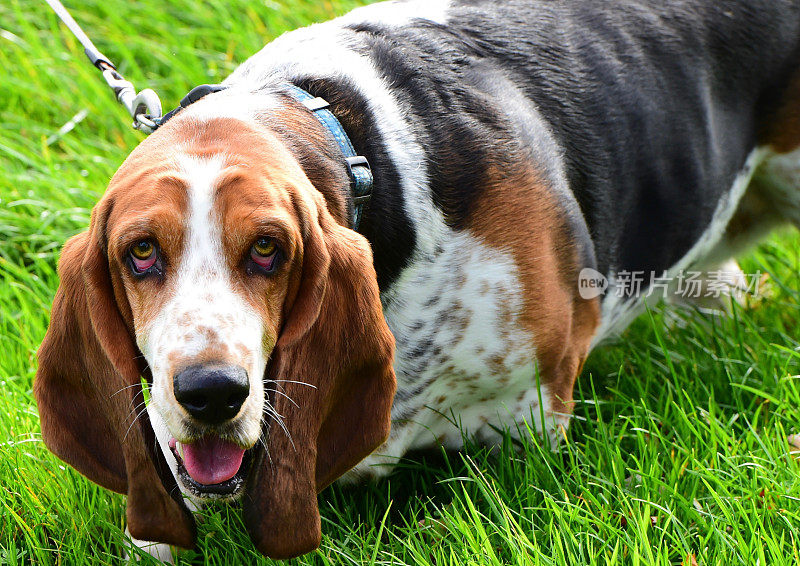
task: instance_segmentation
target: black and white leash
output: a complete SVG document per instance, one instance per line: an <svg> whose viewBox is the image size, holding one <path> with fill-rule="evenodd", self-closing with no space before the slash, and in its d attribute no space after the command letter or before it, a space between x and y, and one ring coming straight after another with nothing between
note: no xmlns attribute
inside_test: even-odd
<svg viewBox="0 0 800 566"><path fill-rule="evenodd" d="M115 65L104 55L100 52L59 0L45 0L84 48L84 52L92 64L101 71L106 82L113 91L118 101L127 109L133 120L133 127L149 134L156 129L162 116L162 106L158 95L151 89L145 89L137 93L132 83L124 78L117 70Z"/></svg>

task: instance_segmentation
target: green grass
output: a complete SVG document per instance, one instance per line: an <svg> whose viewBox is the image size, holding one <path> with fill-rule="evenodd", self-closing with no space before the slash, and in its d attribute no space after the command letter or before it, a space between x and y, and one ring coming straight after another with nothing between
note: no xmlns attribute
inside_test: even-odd
<svg viewBox="0 0 800 566"><path fill-rule="evenodd" d="M800 563L800 477L786 439L800 424L800 347L798 343L800 239L793 233L778 234L744 260L746 270L770 273L769 297L725 320L686 314L671 328L660 309L641 317L616 344L594 352L578 385L576 416L566 442L551 452L526 430L519 446L507 441L500 451L471 447L458 454L414 454L387 480L354 488L333 487L320 496L324 535L321 549L294 562L298 564L692 564L765 564ZM34 562L48 564L118 563L123 551L124 499L95 486L49 454L42 443L31 387L36 365L35 352L46 329L49 308L57 283L55 264L63 241L87 226L90 209L123 158L140 139L78 46L42 1L6 0L0 3L0 429L0 563ZM169 108L195 84L218 81L265 42L288 29L342 13L358 3L346 1L285 3L211 0L207 2L92 0L68 4L99 46L139 88L153 87ZM268 562L254 551L234 508L214 507L203 513L197 550L180 554L180 563L237 564ZM71 132L58 136L59 127L84 110L87 116Z"/></svg>

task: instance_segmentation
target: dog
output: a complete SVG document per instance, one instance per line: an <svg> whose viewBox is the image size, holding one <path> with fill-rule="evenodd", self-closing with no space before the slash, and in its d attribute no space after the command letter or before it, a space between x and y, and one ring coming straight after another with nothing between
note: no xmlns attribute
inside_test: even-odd
<svg viewBox="0 0 800 566"><path fill-rule="evenodd" d="M569 421L574 383L590 350L636 317L645 301L622 274L653 273L668 281L693 268L707 275L779 224L800 224L800 4L789 0L624 0L608 2L551 0L412 0L371 5L329 22L284 34L240 66L222 85L197 89L122 164L92 214L89 230L67 241L60 260L60 282L34 383L44 441L53 452L91 480L127 496L127 525L134 538L192 548L196 531L189 508L212 499L239 500L252 542L265 555L285 559L318 547L321 535L317 493L342 476L351 480L384 474L408 449L437 445L458 449L465 433L490 444L524 420L555 440Z"/></svg>

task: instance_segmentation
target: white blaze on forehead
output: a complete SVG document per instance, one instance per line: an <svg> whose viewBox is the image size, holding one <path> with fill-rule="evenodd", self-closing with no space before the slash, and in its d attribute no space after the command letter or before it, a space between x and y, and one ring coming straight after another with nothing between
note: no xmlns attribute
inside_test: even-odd
<svg viewBox="0 0 800 566"><path fill-rule="evenodd" d="M187 187L188 205L184 225L184 245L178 257L163 258L169 266L166 285L171 296L149 327L137 332L137 341L153 373L153 401L173 435L179 435L183 427L171 385L175 373L195 364L219 362L241 366L247 371L250 381L250 395L243 406L241 424L237 432L244 444L254 443L259 433L263 396L262 378L267 356L262 350L264 324L257 312L235 288L230 270L231 261L226 257L223 241L222 222L216 200L218 182L226 166L222 155L206 159L185 155L178 157L179 172Z"/></svg>
<svg viewBox="0 0 800 566"><path fill-rule="evenodd" d="M179 161L182 172L185 176L189 190L189 208L186 225L188 235L185 259L191 263L186 267L198 268L204 265L214 268L219 260L223 260L221 234L221 219L214 214L213 208L216 184L223 167L222 156L216 156L210 159L204 159L188 156L182 156Z"/></svg>

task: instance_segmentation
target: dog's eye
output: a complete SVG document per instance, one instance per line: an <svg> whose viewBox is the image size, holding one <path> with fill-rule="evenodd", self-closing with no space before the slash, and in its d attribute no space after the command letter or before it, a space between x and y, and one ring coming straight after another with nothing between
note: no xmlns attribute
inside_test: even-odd
<svg viewBox="0 0 800 566"><path fill-rule="evenodd" d="M277 245L273 239L265 237L261 237L252 246L250 254L252 261L265 270L269 271L273 268L277 255L278 249Z"/></svg>
<svg viewBox="0 0 800 566"><path fill-rule="evenodd" d="M259 238L253 246L253 250L257 256L264 257L268 257L274 254L277 249L275 242L271 239L267 238Z"/></svg>
<svg viewBox="0 0 800 566"><path fill-rule="evenodd" d="M130 255L136 272L141 273L151 268L156 262L157 256L155 244L150 240L142 240L134 244L130 250Z"/></svg>

